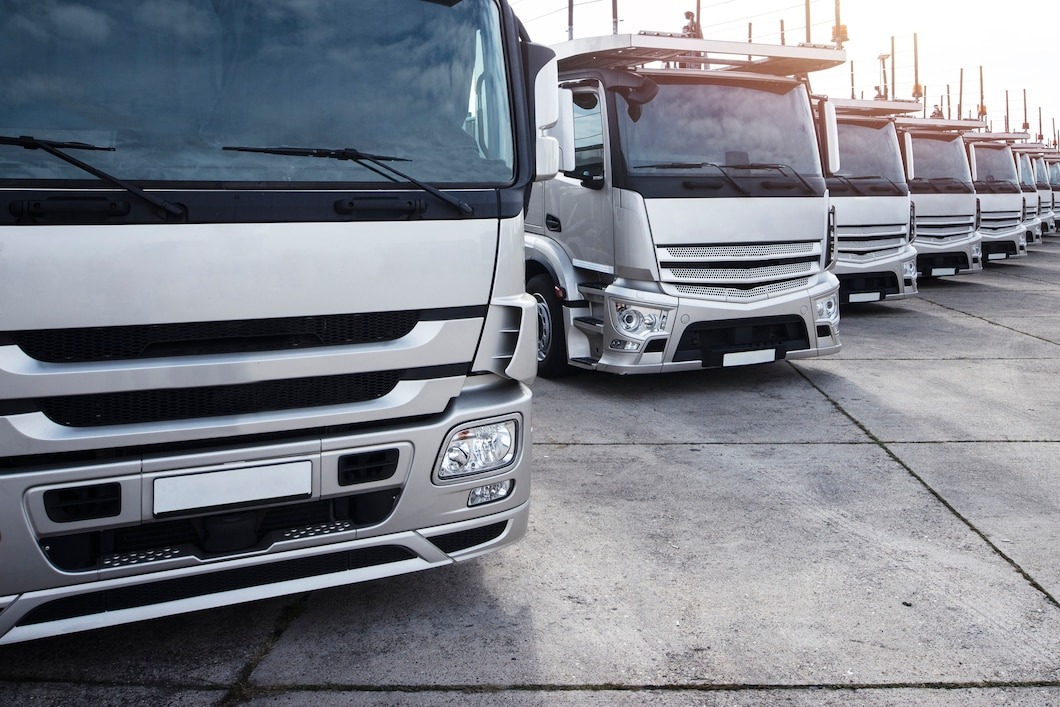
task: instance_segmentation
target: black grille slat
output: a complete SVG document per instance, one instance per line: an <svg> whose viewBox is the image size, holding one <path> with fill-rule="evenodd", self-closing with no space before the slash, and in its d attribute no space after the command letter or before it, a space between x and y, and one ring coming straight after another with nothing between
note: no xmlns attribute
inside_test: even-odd
<svg viewBox="0 0 1060 707"><path fill-rule="evenodd" d="M21 626L31 625L125 609L148 606L200 596L304 578L393 563L416 558L415 554L406 548L398 546L383 546L348 551L205 574L98 592L51 601L32 610L17 623Z"/></svg>
<svg viewBox="0 0 1060 707"><path fill-rule="evenodd" d="M42 330L13 332L9 335L25 353L36 360L60 363L139 359L166 356L198 355L281 350L369 343L397 340L411 332L422 317L419 311L390 312L279 318L267 319Z"/></svg>
<svg viewBox="0 0 1060 707"><path fill-rule="evenodd" d="M72 427L91 427L234 415L355 403L381 398L390 392L402 377L403 371L386 371L360 374L268 381L237 385L139 391L45 398L39 401L39 409L56 424Z"/></svg>

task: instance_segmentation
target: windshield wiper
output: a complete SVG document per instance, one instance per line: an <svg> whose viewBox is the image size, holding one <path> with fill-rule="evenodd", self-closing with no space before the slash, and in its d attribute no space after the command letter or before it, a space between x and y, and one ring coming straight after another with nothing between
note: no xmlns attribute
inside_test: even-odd
<svg viewBox="0 0 1060 707"><path fill-rule="evenodd" d="M815 190L796 170L789 165L780 163L748 163L746 164L727 164L723 167L735 169L765 169L779 171L782 175L796 178L803 186L808 194L814 194Z"/></svg>
<svg viewBox="0 0 1060 707"><path fill-rule="evenodd" d="M40 149L102 180L125 190L170 215L176 217L182 217L186 214L183 208L146 192L139 187L97 168L63 152L64 149L72 149L106 151L115 151L113 147L98 146L87 143L43 140L30 136L0 136L0 145L18 146L31 150Z"/></svg>
<svg viewBox="0 0 1060 707"><path fill-rule="evenodd" d="M451 205L465 215L474 215L474 209L466 202L442 191L385 163L391 161L412 161L406 158L384 155L379 155L363 152L354 148L337 148L265 147L239 146L223 146L222 150L302 157L312 157L352 161L362 165L376 173L393 180L392 174L405 180L424 191Z"/></svg>
<svg viewBox="0 0 1060 707"><path fill-rule="evenodd" d="M742 186L725 171L724 166L710 162L687 163L677 162L672 162L668 163L661 163L638 165L633 166L633 169L700 169L706 167L712 167L716 169L722 177L725 180L739 192L744 195L749 194ZM686 188L695 188L695 183L687 179L683 184Z"/></svg>

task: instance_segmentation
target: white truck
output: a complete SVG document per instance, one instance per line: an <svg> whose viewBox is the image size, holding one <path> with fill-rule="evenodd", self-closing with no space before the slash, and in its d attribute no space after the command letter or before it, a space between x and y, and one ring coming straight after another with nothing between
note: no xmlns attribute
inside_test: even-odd
<svg viewBox="0 0 1060 707"><path fill-rule="evenodd" d="M909 135L911 149L903 151L903 158L912 175L909 184L916 217L916 233L917 265L919 277L930 278L982 271L981 236L979 232L979 212L969 164L962 136L966 132L986 128L982 121L899 117L896 124L900 135Z"/></svg>
<svg viewBox="0 0 1060 707"><path fill-rule="evenodd" d="M1056 228L1051 185L1045 155L1052 148L1040 143L1013 143L1012 148L1021 161L1025 157L1030 164L1030 169L1027 173L1034 183L1034 190L1037 194L1038 212L1038 217L1040 221L1040 233L1035 242L1041 243L1040 236L1055 232Z"/></svg>
<svg viewBox="0 0 1060 707"><path fill-rule="evenodd" d="M579 38L554 47L559 58L562 117L555 133L564 147L564 168L556 179L534 186L526 218L527 290L537 299L539 312L539 374L558 376L575 368L623 374L654 373L762 363L830 354L840 350L838 282L834 274L834 220L830 217L824 163L836 164L834 108L824 99L819 133L805 74L844 63L845 53L832 47L767 45L707 40L655 33ZM819 138L827 145L823 162Z"/></svg>
<svg viewBox="0 0 1060 707"><path fill-rule="evenodd" d="M1028 245L1042 244L1043 224L1041 217L1041 208L1040 197L1030 153L1017 151L1015 147L1017 143L1013 143L1013 155L1024 203L1022 221Z"/></svg>
<svg viewBox="0 0 1060 707"><path fill-rule="evenodd" d="M1023 197L1010 144L1000 134L986 133L966 133L964 137L976 192L980 203L981 219L979 231L981 236L984 264L993 261L1027 256L1027 241L1026 230L1023 224Z"/></svg>
<svg viewBox="0 0 1060 707"><path fill-rule="evenodd" d="M896 114L921 111L922 106L915 101L835 99L839 136L840 170L828 178L829 196L836 213L838 255L835 273L839 280L841 304L869 302L906 298L917 294L917 251L913 243L916 236L913 208L909 192L907 171L894 123Z"/></svg>
<svg viewBox="0 0 1060 707"><path fill-rule="evenodd" d="M557 118L554 53L529 41L506 0L319 0L313 3L102 0L81 4L13 0L0 27L0 126L0 425L0 643L8 643L417 571L466 560L508 545L526 533L529 504L531 382L536 373L536 307L524 287L522 214L530 181L556 173L559 145L539 131ZM541 87L537 123L532 110L535 81Z"/></svg>

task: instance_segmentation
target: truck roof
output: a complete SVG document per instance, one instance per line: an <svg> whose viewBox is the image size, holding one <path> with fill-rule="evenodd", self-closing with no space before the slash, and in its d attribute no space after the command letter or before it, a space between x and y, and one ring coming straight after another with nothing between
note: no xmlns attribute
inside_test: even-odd
<svg viewBox="0 0 1060 707"><path fill-rule="evenodd" d="M560 71L583 69L634 69L653 62L671 62L701 67L708 70L728 70L780 76L794 76L842 65L846 60L846 51L827 45L776 45L692 38L668 33L642 32L638 34L616 34L574 39L553 46L558 58Z"/></svg>
<svg viewBox="0 0 1060 707"><path fill-rule="evenodd" d="M914 118L901 116L897 118L896 122L899 127L914 133L921 133L925 134L932 133L943 133L964 134L979 130L983 130L988 126L985 121L962 119Z"/></svg>
<svg viewBox="0 0 1060 707"><path fill-rule="evenodd" d="M1001 142L1007 144L1011 144L1028 140L1030 136L1027 132L987 132L965 135L966 139L978 141L984 141Z"/></svg>
<svg viewBox="0 0 1060 707"><path fill-rule="evenodd" d="M896 117L906 113L920 113L924 107L918 100L882 100L830 98L830 102L834 104L838 114L845 115L871 117Z"/></svg>

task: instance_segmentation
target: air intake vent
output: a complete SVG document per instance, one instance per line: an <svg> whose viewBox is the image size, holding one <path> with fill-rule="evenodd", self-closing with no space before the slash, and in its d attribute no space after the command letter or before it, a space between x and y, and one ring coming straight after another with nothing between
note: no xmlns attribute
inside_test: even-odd
<svg viewBox="0 0 1060 707"><path fill-rule="evenodd" d="M46 512L49 519L57 523L64 523L119 516L121 509L121 491L119 483L108 483L97 485L72 487L45 491L43 498Z"/></svg>
<svg viewBox="0 0 1060 707"><path fill-rule="evenodd" d="M429 538L431 542L444 552L451 553L463 550L492 541L501 536L507 524L506 522L500 522L491 525Z"/></svg>
<svg viewBox="0 0 1060 707"><path fill-rule="evenodd" d="M346 486L365 483L387 479L393 476L397 469L399 454L398 449L390 449L354 454L343 455L338 460L338 483L342 486Z"/></svg>
<svg viewBox="0 0 1060 707"><path fill-rule="evenodd" d="M18 622L20 626L37 624L131 608L148 606L200 596L368 567L385 565L415 558L414 554L406 548L398 546L381 546L252 566L108 590L55 600L36 607Z"/></svg>

